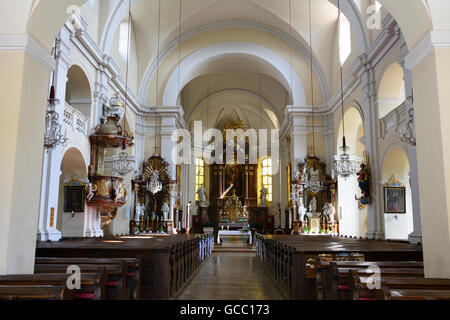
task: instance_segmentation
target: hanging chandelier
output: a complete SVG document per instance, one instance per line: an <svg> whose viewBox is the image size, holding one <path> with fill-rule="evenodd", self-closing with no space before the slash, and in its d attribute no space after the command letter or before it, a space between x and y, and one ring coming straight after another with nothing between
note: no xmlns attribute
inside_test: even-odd
<svg viewBox="0 0 450 320"><path fill-rule="evenodd" d="M323 183L320 176L320 172L314 168L310 168L305 176L305 189L309 190L313 193L316 194L324 189Z"/></svg>
<svg viewBox="0 0 450 320"><path fill-rule="evenodd" d="M44 136L44 147L47 149L54 149L59 145L63 145L67 142L67 138L62 136L61 131L61 126L59 122L59 114L55 111L55 106L60 103L60 100L55 98L55 71L53 71L52 79L52 83L50 91L50 96L48 100L48 106L46 114L46 118L45 122L46 124ZM57 58L56 54L57 50L57 38L55 41L54 54L55 62Z"/></svg>
<svg viewBox="0 0 450 320"><path fill-rule="evenodd" d="M151 192L153 195L161 191L162 191L163 187L162 182L161 182L159 177L159 173L157 170L153 170L152 174L149 181L147 183L147 191Z"/></svg>
<svg viewBox="0 0 450 320"><path fill-rule="evenodd" d="M130 158L126 150L126 141L129 137L126 128L126 112L128 96L128 85L129 63L129 54L131 38L131 0L129 0L128 22L127 45L126 77L125 96L125 100L123 103L124 112L122 133L124 138L122 147L123 151L113 160L113 171L121 176L124 176L133 171L135 167L136 159ZM117 94L116 96L111 99L111 100L116 106L120 106L119 98ZM120 116L119 119L120 122Z"/></svg>
<svg viewBox="0 0 450 320"><path fill-rule="evenodd" d="M311 96L312 102L311 106L312 132L313 141L312 152L312 156L314 159L314 167L307 169L307 162L305 159L304 182L304 188L310 191L314 194L316 194L324 189L323 184L319 170L318 171L316 167L315 144L315 125L314 102L314 92L313 69L313 62L312 39L312 17L311 0L309 0L309 19L310 53L310 70L311 92Z"/></svg>
<svg viewBox="0 0 450 320"><path fill-rule="evenodd" d="M342 124L343 128L343 142L341 147L339 148L341 152L338 159L334 161L335 169L335 173L339 176L345 179L356 173L356 169L354 165L350 159L348 152L351 148L346 144L345 129L344 104L343 79L343 68L339 58L340 72L341 101ZM341 13L340 4L340 0L338 0L338 26L340 25ZM340 50L338 50L339 54L340 54Z"/></svg>

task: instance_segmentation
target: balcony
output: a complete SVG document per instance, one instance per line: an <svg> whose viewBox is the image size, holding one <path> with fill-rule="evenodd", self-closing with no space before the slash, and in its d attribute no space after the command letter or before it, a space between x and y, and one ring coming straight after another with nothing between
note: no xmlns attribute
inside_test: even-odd
<svg viewBox="0 0 450 320"><path fill-rule="evenodd" d="M383 140L387 137L393 134L401 134L404 126L408 120L408 116L406 108L406 101L401 104L384 117L380 119L380 123L381 137Z"/></svg>
<svg viewBox="0 0 450 320"><path fill-rule="evenodd" d="M78 110L73 107L66 102L65 102L63 118L63 126L67 129L71 129L73 134L80 134L86 137L89 135L89 119L83 114Z"/></svg>

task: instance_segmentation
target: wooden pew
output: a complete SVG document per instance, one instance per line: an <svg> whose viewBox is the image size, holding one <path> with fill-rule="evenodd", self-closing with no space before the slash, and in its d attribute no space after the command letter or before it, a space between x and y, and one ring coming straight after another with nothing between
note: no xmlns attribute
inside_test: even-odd
<svg viewBox="0 0 450 320"><path fill-rule="evenodd" d="M106 285L106 299L110 300L129 299L129 295L126 286L126 265L124 261L120 261L115 264L80 264L76 265L80 268L82 274L96 273L100 270L105 270L107 278ZM66 274L68 267L72 265L70 264L59 263L61 264L35 264L35 274L48 273L61 273Z"/></svg>
<svg viewBox="0 0 450 320"><path fill-rule="evenodd" d="M304 300L308 300L315 299L316 295L316 271L314 267L314 261L318 258L326 257L327 260L357 259L361 257L367 261L423 261L422 246L396 242L377 241L319 235L314 237L301 235L299 236L268 236L256 235L257 251L262 262L281 288L286 287L284 284L285 274L291 275L290 279L290 283L287 287L292 290L283 290L288 294L291 299ZM292 259L285 259L286 255L282 253L286 245L292 253Z"/></svg>
<svg viewBox="0 0 450 320"><path fill-rule="evenodd" d="M331 290L331 280L332 278L330 265L334 265L335 268L348 268L361 269L368 268L371 266L376 265L381 268L423 268L423 262L419 261L383 261L379 262L363 261L323 261L317 257L315 261L316 285L316 300L324 300L327 298L325 294Z"/></svg>
<svg viewBox="0 0 450 320"><path fill-rule="evenodd" d="M75 296L75 292L73 290L69 290L66 286L58 286L30 285L16 286L8 285L0 285L0 300L73 300Z"/></svg>
<svg viewBox="0 0 450 320"><path fill-rule="evenodd" d="M113 258L115 259L107 258L71 258L49 257L36 257L35 261L37 265L38 264L56 264L73 265L77 265L81 264L86 265L90 264L95 265L103 264L104 265L112 265L121 264L123 260L126 265L126 286L128 293L129 297L133 300L139 299L140 295L140 287L141 265L141 257L133 258Z"/></svg>
<svg viewBox="0 0 450 320"><path fill-rule="evenodd" d="M382 288L386 288L390 290L426 290L444 290L450 290L450 280L446 279L429 279L410 277L400 277L381 277L381 282L380 284ZM369 290L366 283L371 279L365 276L361 276L355 269L350 271L351 284L350 289L352 300L375 300L386 299L386 297L382 290ZM394 294L394 298L396 298L398 294ZM387 295L392 299L392 295Z"/></svg>
<svg viewBox="0 0 450 320"><path fill-rule="evenodd" d="M362 269L346 268L338 268L334 262L330 265L331 271L331 276L329 280L329 290L326 291L325 295L328 300L353 300L352 289L352 282L353 280L351 272L360 276L368 277L372 276L372 272L366 268ZM385 262L385 267L380 267L380 275L381 279L388 277L409 277L424 278L424 268L405 268L388 266Z"/></svg>
<svg viewBox="0 0 450 320"><path fill-rule="evenodd" d="M154 234L146 236L131 236L97 239L87 239L72 241L48 242L37 242L36 257L73 257L96 258L133 258L141 256L141 286L140 290L142 299L169 299L175 296L201 264L196 263L199 246L198 235L159 235Z"/></svg>
<svg viewBox="0 0 450 320"><path fill-rule="evenodd" d="M61 274L55 273L53 274L16 275L6 275L0 276L0 285L3 286L67 286L67 281L70 275L68 274ZM81 289L75 291L74 299L78 299L82 300L86 299L95 300L105 300L106 273L102 270L98 270L96 273L82 273L80 281Z"/></svg>
<svg viewBox="0 0 450 320"><path fill-rule="evenodd" d="M450 300L450 290L435 290L413 289L393 289L386 287L382 288L384 296L384 300Z"/></svg>

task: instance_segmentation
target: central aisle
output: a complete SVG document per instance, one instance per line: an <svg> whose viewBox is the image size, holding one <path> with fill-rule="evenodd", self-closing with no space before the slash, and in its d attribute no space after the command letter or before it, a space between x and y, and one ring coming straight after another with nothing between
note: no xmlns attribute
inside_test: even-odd
<svg viewBox="0 0 450 320"><path fill-rule="evenodd" d="M178 298L178 300L281 300L283 297L274 285L262 266L258 261L255 253L214 253L210 259L199 271L195 277Z"/></svg>

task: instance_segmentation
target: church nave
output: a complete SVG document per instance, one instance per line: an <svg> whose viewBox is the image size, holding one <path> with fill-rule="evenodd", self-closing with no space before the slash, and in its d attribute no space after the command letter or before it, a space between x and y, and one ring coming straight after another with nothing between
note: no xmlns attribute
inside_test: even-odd
<svg viewBox="0 0 450 320"><path fill-rule="evenodd" d="M202 268L198 272L177 298L179 300L281 300L285 299L275 286L271 279L263 268L261 263L258 261L255 253L238 252L239 253L223 252L215 252Z"/></svg>

